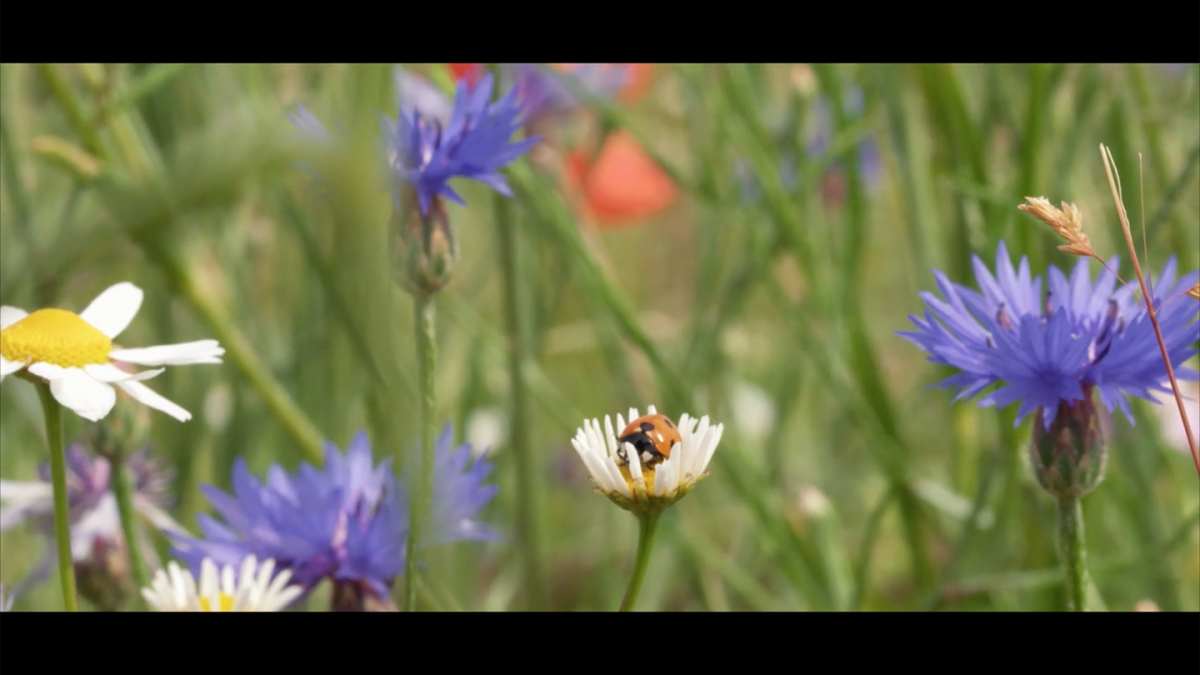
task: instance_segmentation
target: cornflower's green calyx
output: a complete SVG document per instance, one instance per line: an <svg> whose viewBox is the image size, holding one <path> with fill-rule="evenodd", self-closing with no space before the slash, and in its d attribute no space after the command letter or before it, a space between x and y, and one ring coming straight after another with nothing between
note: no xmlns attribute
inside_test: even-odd
<svg viewBox="0 0 1200 675"><path fill-rule="evenodd" d="M1044 428L1041 409L1037 412L1030 449L1030 462L1033 473L1041 486L1057 499L1078 499L1095 488L1103 478L1107 457L1107 446L1101 416L1106 413L1094 403L1095 392L1089 388L1084 390L1084 398L1078 401L1061 403L1049 429Z"/></svg>

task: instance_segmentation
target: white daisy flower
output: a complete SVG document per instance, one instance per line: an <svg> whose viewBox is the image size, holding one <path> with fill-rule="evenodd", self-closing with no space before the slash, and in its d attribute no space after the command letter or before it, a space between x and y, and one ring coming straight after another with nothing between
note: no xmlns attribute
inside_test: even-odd
<svg viewBox="0 0 1200 675"><path fill-rule="evenodd" d="M181 421L188 421L192 414L140 383L163 372L164 367L131 374L118 367L118 363L152 366L220 363L224 351L214 339L179 344L129 349L115 348L112 340L128 326L143 301L143 291L129 282L121 282L107 289L79 314L63 309L42 309L29 313L11 306L0 307L0 380L23 369L32 375L48 381L55 400L87 420L98 421L111 412L117 398L113 383L139 402L164 412Z"/></svg>
<svg viewBox="0 0 1200 675"><path fill-rule="evenodd" d="M572 442L584 463L598 492L605 494L621 507L637 514L658 513L673 504L691 491L699 479L707 475L710 461L723 433L724 424L711 425L707 416L697 420L684 413L676 427L665 418L651 422L642 417L635 407L629 410L630 426L639 421L638 427L630 430L622 416L617 414L617 427L606 415L603 428L597 419L586 420ZM655 406L648 406L648 416L658 416Z"/></svg>
<svg viewBox="0 0 1200 675"><path fill-rule="evenodd" d="M272 578L275 562L267 559L260 567L254 556L249 556L241 562L240 575L235 577L235 566L227 565L218 572L216 564L209 558L203 559L199 589L192 575L174 561L170 562L167 571L158 570L151 587L142 590L142 594L151 607L159 611L245 612L267 612L280 611L300 595L304 589L295 585L287 586L292 572L284 570Z"/></svg>

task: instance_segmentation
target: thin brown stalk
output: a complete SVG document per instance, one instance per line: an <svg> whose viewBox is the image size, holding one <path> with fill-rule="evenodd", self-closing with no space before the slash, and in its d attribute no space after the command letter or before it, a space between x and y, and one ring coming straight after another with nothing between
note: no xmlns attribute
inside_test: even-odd
<svg viewBox="0 0 1200 675"><path fill-rule="evenodd" d="M1152 298L1148 290L1132 238L1131 230L1117 181L1114 177L1115 163L1108 149L1102 143L1100 147L1110 187L1127 244L1142 293L1143 301L1147 309L1154 330L1161 354L1172 388L1198 475L1200 475L1200 453L1192 430L1161 331Z"/></svg>

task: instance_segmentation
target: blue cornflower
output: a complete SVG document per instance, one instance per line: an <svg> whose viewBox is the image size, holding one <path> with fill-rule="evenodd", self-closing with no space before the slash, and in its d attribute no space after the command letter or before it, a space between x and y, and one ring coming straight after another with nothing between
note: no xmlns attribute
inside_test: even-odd
<svg viewBox="0 0 1200 675"><path fill-rule="evenodd" d="M196 572L204 558L211 557L218 566L240 563L248 554L275 560L280 569L291 570L294 582L309 590L326 577L338 585L358 588L377 598L386 598L392 581L404 568L409 517L409 501L404 483L393 476L390 458L374 466L366 433L359 433L350 443L344 456L331 442L326 444L326 463L321 470L305 463L291 476L276 464L269 468L265 484L250 474L243 459L235 463L232 496L208 485L201 488L225 522L201 514L197 520L205 538L174 537L176 554ZM435 521L422 545L433 545L464 540L494 540L498 536L486 525L475 521L479 510L495 495L496 487L482 484L492 467L482 459L467 469L468 443L452 451L452 427L447 425L436 446L434 507Z"/></svg>
<svg viewBox="0 0 1200 675"><path fill-rule="evenodd" d="M576 97L560 79L537 64L522 63L515 66L517 87L527 120L532 121L569 113L578 108L580 104ZM628 78L630 68L624 64L607 64L592 63L579 65L575 70L562 76L576 79L589 91L598 96L610 98L615 97Z"/></svg>
<svg viewBox="0 0 1200 675"><path fill-rule="evenodd" d="M458 83L452 116L446 125L435 119L430 119L410 103L405 102L395 121L384 117L384 127L391 147L389 153L391 168L401 183L407 183L415 190L422 215L427 216L435 199L442 196L465 206L465 202L447 182L454 177L470 178L484 183L503 195L511 196L512 192L498 170L515 160L539 140L536 136L513 143L510 139L523 123L523 107L518 99L518 91L515 86L499 101L489 104L494 81L490 72L469 92L465 82Z"/></svg>
<svg viewBox="0 0 1200 675"><path fill-rule="evenodd" d="M1060 404L1083 400L1094 387L1110 414L1116 406L1133 422L1126 395L1156 401L1151 392L1170 392L1155 334L1145 307L1126 286L1114 291L1119 256L1114 256L1094 284L1090 279L1087 258L1079 260L1069 278L1052 265L1049 270L1048 293L1042 298L1042 277L1031 278L1027 258L1021 258L1019 269L1014 269L1003 242L999 243L995 277L977 256L972 260L981 293L949 281L943 272L933 270L944 300L926 292L920 293L928 308L923 319L909 315L918 331L897 333L929 353L931 362L952 366L962 371L935 385L958 390L954 400L970 399L995 382L1005 385L981 398L978 405L1002 408L1019 401L1017 424L1030 413L1042 408L1045 428L1049 429ZM1151 288L1160 325L1177 379L1200 380L1200 372L1179 365L1195 354L1200 332L1197 305L1182 295L1200 279L1200 271L1176 279L1176 260L1172 258Z"/></svg>

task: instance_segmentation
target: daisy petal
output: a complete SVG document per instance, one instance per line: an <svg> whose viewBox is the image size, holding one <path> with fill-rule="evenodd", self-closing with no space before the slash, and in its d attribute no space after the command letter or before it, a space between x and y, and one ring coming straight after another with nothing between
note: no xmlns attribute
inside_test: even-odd
<svg viewBox="0 0 1200 675"><path fill-rule="evenodd" d="M150 366L169 365L183 365L201 363L221 363L220 357L225 351L216 340L202 340L186 343L140 348L113 350L109 356L113 360Z"/></svg>
<svg viewBox="0 0 1200 675"><path fill-rule="evenodd" d="M110 287L99 295L79 316L111 339L124 331L137 313L143 300L143 293L141 289L129 282L122 282Z"/></svg>
<svg viewBox="0 0 1200 675"><path fill-rule="evenodd" d="M25 362L10 361L0 356L0 381L2 381L5 377L22 369L26 365Z"/></svg>
<svg viewBox="0 0 1200 675"><path fill-rule="evenodd" d="M83 370L90 376L102 382L111 383L123 381L138 381L153 378L165 371L165 368L134 373L128 373L110 363L106 364L89 364L84 366Z"/></svg>
<svg viewBox="0 0 1200 675"><path fill-rule="evenodd" d="M11 306L0 306L0 329L5 328L28 315L27 311Z"/></svg>
<svg viewBox="0 0 1200 675"><path fill-rule="evenodd" d="M116 392L112 387L89 376L83 370L76 368L61 369L60 377L50 380L51 392L57 401L80 416L91 421L97 421L103 418L111 411L116 401Z"/></svg>
<svg viewBox="0 0 1200 675"><path fill-rule="evenodd" d="M52 381L62 376L66 370L60 366L43 362L36 362L29 365L28 369L30 373L48 381Z"/></svg>
<svg viewBox="0 0 1200 675"><path fill-rule="evenodd" d="M191 414L180 406L172 402L146 386L137 381L128 380L115 383L119 387L139 402L161 411L181 421L185 422L191 419Z"/></svg>

